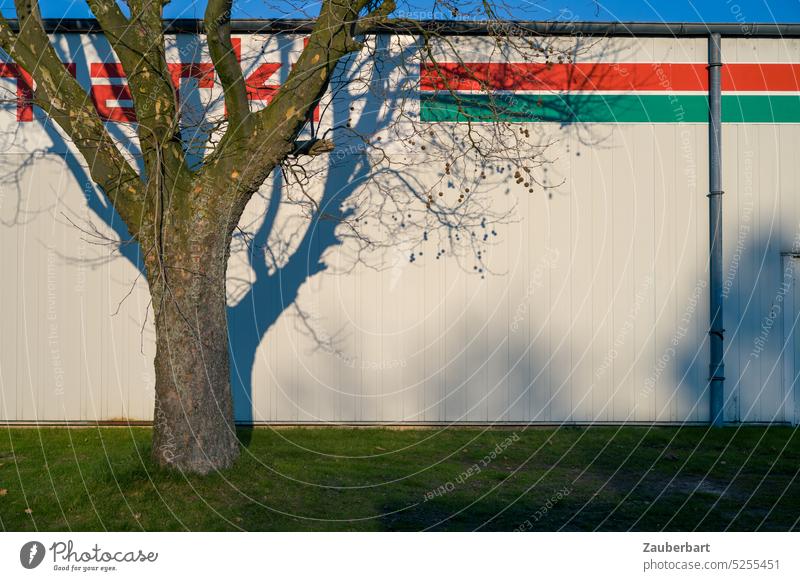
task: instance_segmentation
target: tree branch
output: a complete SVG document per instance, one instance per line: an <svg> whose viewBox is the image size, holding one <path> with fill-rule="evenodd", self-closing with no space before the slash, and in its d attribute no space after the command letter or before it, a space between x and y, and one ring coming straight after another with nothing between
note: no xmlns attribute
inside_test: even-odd
<svg viewBox="0 0 800 581"><path fill-rule="evenodd" d="M131 12L130 20L125 17L115 0L87 0L89 5L125 72L132 97L137 118L137 132L147 175L152 177L158 172L176 175L180 172L189 172L184 162L179 135L178 108L171 76L166 61L162 23L162 4L160 0L129 0L128 5Z"/></svg>
<svg viewBox="0 0 800 581"><path fill-rule="evenodd" d="M224 92L224 98L228 119L228 131L239 132L245 132L250 110L244 78L241 67L237 59L232 45L230 20L231 16L232 0L208 0L204 18L204 24L210 55Z"/></svg>
<svg viewBox="0 0 800 581"><path fill-rule="evenodd" d="M225 134L202 172L202 187L207 188L211 184L220 184L219 179L228 181L230 196L224 196L224 213L230 217L229 230L233 229L247 202L273 170L279 164L296 150L296 139L327 89L331 78L340 60L347 55L360 50L363 46L353 38L359 19L359 13L367 7L369 0L324 0L320 12L307 44L286 80L278 90L267 107L249 115L252 120L245 134ZM378 14L389 13L394 9L393 0L384 0L383 4L366 17L379 18Z"/></svg>
<svg viewBox="0 0 800 581"><path fill-rule="evenodd" d="M136 235L141 219L141 210L144 197L142 183L137 173L117 148L85 91L70 74L57 55L42 25L37 0L17 0L15 4L19 23L19 33L13 33L4 15L0 14L0 46L19 65L27 70L35 82L34 93L35 99L49 117L58 124L71 139L88 164L91 177L102 189L128 226L132 234Z"/></svg>
<svg viewBox="0 0 800 581"><path fill-rule="evenodd" d="M396 9L396 4L394 0L384 0L377 8L359 20L355 27L355 34L360 35L366 33L367 31L387 22L391 13Z"/></svg>

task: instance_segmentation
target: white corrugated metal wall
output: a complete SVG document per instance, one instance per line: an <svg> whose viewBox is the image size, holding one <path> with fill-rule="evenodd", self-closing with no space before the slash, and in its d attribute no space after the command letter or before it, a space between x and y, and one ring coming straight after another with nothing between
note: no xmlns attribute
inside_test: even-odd
<svg viewBox="0 0 800 581"><path fill-rule="evenodd" d="M635 123L563 125L552 123L535 127L558 140L548 151L550 191L506 193L505 176L494 166L481 187L498 208L514 208L512 221L498 225L485 254L490 273L482 277L450 256L435 260L435 245L412 263L405 249L417 242L400 240L379 258L382 270L359 264L346 274L335 266L349 257L347 243L320 250L329 268L302 281L296 296L246 263L246 251L237 247L232 254L230 296L238 372L246 389L237 388L237 417L256 422L705 422L708 416L707 368L707 126L703 123ZM153 327L144 320L148 301L147 287L133 264L88 233L90 221L111 238L121 235L75 161L62 156L66 146L38 123L18 124L11 109L0 114L10 132L1 155L0 298L0 419L14 421L151 419L153 396ZM726 283L726 419L753 422L796 421L790 379L800 346L791 326L797 292L785 268L799 230L800 124L724 124L723 129ZM707 48L705 39L609 39L588 49L584 61L705 63ZM800 63L800 44L797 40L724 39L725 62ZM264 335L247 328L247 311L285 303ZM280 186L271 183L250 206L242 228L257 231L269 198ZM279 209L270 243L297 231L298 217L290 205ZM90 41L75 35L63 38L62 49L92 61ZM431 183L439 177L419 153L404 153L419 168L417 178ZM483 60L488 53L477 39L464 39L465 60ZM264 38L243 37L243 46L262 46ZM320 190L343 185L330 181L318 184ZM356 179L348 166L339 180Z"/></svg>

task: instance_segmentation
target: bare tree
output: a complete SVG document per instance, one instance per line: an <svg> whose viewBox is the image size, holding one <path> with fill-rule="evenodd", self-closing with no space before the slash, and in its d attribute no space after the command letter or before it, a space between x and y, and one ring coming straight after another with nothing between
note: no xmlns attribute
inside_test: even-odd
<svg viewBox="0 0 800 581"><path fill-rule="evenodd" d="M265 252L267 261L279 266L284 248L271 246L263 231L253 237L239 229L245 206L276 170L288 188L282 203L296 204L310 222L331 220L341 238L352 240L355 260L376 249L391 247L401 227L406 234L412 227L420 240L437 236L441 250L471 256L470 268L480 272L482 239L474 231L510 217L508 211L496 212L490 200L474 194L489 165L503 165L512 183L533 192L548 142L512 125L507 114L513 107L506 97L493 97L489 105L495 119L470 119L469 103L449 84L460 75L484 90L486 79L466 65L457 71L439 69L437 57L445 50L458 61L459 47L432 27L412 18L391 18L399 12L394 0L323 0L303 50L284 83L272 94L267 107L253 108L231 35L232 0L209 0L204 16L205 39L224 98L225 115L215 117L206 110L187 131L187 110L177 98L166 54L161 2L127 0L125 12L115 0L87 0L127 78L135 110L136 160L126 155L82 87L63 65L43 25L37 0L16 0L17 25L0 19L0 47L32 76L32 101L57 125L86 163L90 176L113 206L140 247L152 301L156 333L156 398L152 458L161 466L202 473L230 466L240 453L233 420L226 306L226 272L232 243L238 235ZM449 92L467 123L435 127L412 114L416 85L399 89L379 63L387 52L376 31L389 26L400 27L412 41L392 52L391 69L419 83L418 66L423 66L436 91ZM315 109L333 102L337 93L359 88L392 101L392 119L382 141L371 126L344 122L327 126L315 122ZM575 43L554 43L502 24L492 28L499 52L512 46L543 59L569 60L574 57ZM351 180L357 174L369 178L370 187L349 188L321 201L306 190L315 178L344 170L334 161L343 146L360 159L346 170ZM445 199L438 185L415 181L415 163L394 154L389 142L401 141L410 148L425 151L427 161L440 169L440 183L458 177L458 199ZM483 18L497 19L494 9L480 1ZM454 4L440 8L457 16Z"/></svg>

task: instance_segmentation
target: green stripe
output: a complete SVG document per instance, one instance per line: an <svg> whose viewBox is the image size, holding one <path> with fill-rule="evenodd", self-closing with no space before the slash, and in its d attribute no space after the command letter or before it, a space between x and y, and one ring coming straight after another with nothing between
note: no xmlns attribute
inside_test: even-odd
<svg viewBox="0 0 800 581"><path fill-rule="evenodd" d="M633 122L656 123L695 123L706 122L708 117L707 97L703 95L640 95L556 94L535 95L531 94L464 94L456 97L448 93L423 93L421 97L421 120L427 122L487 122L491 121L581 123L629 123ZM724 122L800 123L800 95L755 95L751 96L723 95L722 110Z"/></svg>
<svg viewBox="0 0 800 581"><path fill-rule="evenodd" d="M800 95L722 95L722 112L723 122L738 123L800 123Z"/></svg>

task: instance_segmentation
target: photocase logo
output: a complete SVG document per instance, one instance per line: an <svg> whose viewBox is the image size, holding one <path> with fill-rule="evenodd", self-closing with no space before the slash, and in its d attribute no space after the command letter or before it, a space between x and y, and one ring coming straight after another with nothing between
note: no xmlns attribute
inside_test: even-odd
<svg viewBox="0 0 800 581"><path fill-rule="evenodd" d="M23 545L20 551L20 561L23 567L27 569L33 569L40 565L45 556L45 548L43 544L37 541L30 541Z"/></svg>

